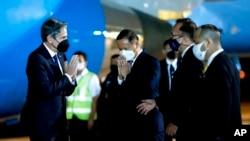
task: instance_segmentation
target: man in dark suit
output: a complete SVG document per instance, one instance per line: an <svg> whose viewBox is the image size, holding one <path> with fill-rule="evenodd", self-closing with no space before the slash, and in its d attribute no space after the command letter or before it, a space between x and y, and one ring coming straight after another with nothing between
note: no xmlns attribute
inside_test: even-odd
<svg viewBox="0 0 250 141"><path fill-rule="evenodd" d="M177 64L178 52L171 49L169 45L170 39L168 39L163 42L163 47L162 52L165 57L164 59L160 60L161 72L160 83L159 92L159 96L156 100L156 102L159 108L162 113L164 118L164 124L166 129L167 124L168 126L169 120L169 114L171 113L170 110L172 110L172 105L171 103L172 101L170 93L171 87L172 78L175 71L177 67ZM164 140L167 141L172 141L172 137L165 134Z"/></svg>
<svg viewBox="0 0 250 141"><path fill-rule="evenodd" d="M137 106L144 100L152 101L159 96L160 65L159 61L155 58L146 53L142 48L139 42L139 38L135 32L128 29L123 29L118 35L116 39L117 44L120 51L120 56L118 59L118 83L120 84L121 106L122 117L121 122L121 131L123 134L122 138L125 140L129 140L158 141L164 141L164 131L163 118L161 113L156 106L146 110L140 111Z"/></svg>
<svg viewBox="0 0 250 141"><path fill-rule="evenodd" d="M210 141L224 141L233 140L235 130L241 128L242 121L241 117L240 102L240 84L239 73L235 65L232 61L224 51L222 47L220 42L221 38L221 34L219 29L215 26L210 24L206 24L201 26L196 30L194 38L195 42L197 43L193 49L194 54L199 60L203 61L208 66L206 70L204 70L204 76L199 89L204 90L196 95L197 99L195 108L192 115L194 115L192 122L193 128L195 133L202 137L195 140Z"/></svg>
<svg viewBox="0 0 250 141"><path fill-rule="evenodd" d="M31 141L68 141L67 129L65 97L69 95L73 92L76 85L75 78L77 70L78 60L78 56L73 56L69 65L66 60L66 55L62 52L66 52L69 46L67 38L67 24L53 18L50 18L44 22L41 28L41 35L43 43L35 50L29 55L27 65L26 72L28 79L28 92L25 104L22 111L20 123L23 128L27 133Z"/></svg>
<svg viewBox="0 0 250 141"><path fill-rule="evenodd" d="M178 67L174 74L172 81L171 93L172 101L172 105L173 109L171 111L170 117L170 122L167 127L166 133L171 136L175 136L177 141L188 140L190 135L190 127L189 123L191 118L189 114L192 109L193 96L196 93L197 89L196 85L199 81L202 76L202 72L203 66L202 62L197 59L193 54L192 49L194 44L193 40L193 36L196 28L196 24L190 20L186 20L188 21L177 22L172 30L172 39L170 42L170 47L174 50L178 50L180 54L179 62Z"/></svg>

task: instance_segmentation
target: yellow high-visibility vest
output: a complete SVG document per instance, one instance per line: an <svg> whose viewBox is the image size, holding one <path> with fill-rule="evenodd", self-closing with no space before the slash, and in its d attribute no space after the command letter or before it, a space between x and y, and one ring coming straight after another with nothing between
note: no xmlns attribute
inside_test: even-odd
<svg viewBox="0 0 250 141"><path fill-rule="evenodd" d="M80 79L72 95L68 96L66 101L67 103L66 114L68 121L70 118L71 120L74 114L78 119L84 120L88 120L91 112L92 102L92 97L89 90L89 83L91 79L94 75L92 72L89 72L81 78ZM98 118L97 117L97 115L95 115L94 119Z"/></svg>

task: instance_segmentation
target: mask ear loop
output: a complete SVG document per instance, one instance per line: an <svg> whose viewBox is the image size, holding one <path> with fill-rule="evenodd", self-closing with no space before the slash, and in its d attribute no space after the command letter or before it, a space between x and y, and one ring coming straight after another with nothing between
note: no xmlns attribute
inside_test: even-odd
<svg viewBox="0 0 250 141"><path fill-rule="evenodd" d="M52 47L56 49L57 49L57 47L53 45L55 44L51 43ZM58 43L59 43L54 37L53 39Z"/></svg>
<svg viewBox="0 0 250 141"><path fill-rule="evenodd" d="M201 42L201 49L204 44L205 44L206 40L205 40ZM207 47L206 46L204 51L201 52L205 52L210 48Z"/></svg>
<svg viewBox="0 0 250 141"><path fill-rule="evenodd" d="M205 54L204 59L205 60L207 52L209 48L207 46L205 50L204 49ZM205 42L205 41L204 40L204 42ZM203 42L203 44L204 44L204 43Z"/></svg>

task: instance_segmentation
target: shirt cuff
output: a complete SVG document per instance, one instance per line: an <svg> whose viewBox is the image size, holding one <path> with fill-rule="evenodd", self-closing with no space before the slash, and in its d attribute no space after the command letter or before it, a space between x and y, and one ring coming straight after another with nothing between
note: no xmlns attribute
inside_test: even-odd
<svg viewBox="0 0 250 141"><path fill-rule="evenodd" d="M121 85L123 81L121 78L120 80L118 76L117 78L118 84Z"/></svg>
<svg viewBox="0 0 250 141"><path fill-rule="evenodd" d="M75 80L71 80L73 79L66 73L63 75L66 75L73 86L75 84Z"/></svg>

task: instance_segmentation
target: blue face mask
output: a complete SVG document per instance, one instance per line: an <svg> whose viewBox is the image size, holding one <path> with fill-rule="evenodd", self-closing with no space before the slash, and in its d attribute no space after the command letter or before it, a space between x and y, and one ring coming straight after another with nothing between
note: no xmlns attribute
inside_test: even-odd
<svg viewBox="0 0 250 141"><path fill-rule="evenodd" d="M174 51L178 51L179 46L180 46L179 42L175 39L170 39L169 44L170 48Z"/></svg>

